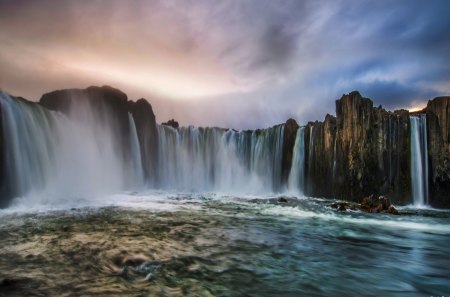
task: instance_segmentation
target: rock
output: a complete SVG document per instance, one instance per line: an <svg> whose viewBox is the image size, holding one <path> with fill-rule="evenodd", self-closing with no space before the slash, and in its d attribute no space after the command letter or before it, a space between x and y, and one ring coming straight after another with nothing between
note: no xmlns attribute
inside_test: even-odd
<svg viewBox="0 0 450 297"><path fill-rule="evenodd" d="M429 101L425 111L426 112L428 141L429 167L429 203L435 207L439 207L450 208L450 121L450 96L445 97L438 97Z"/></svg>
<svg viewBox="0 0 450 297"><path fill-rule="evenodd" d="M346 204L344 203L340 203L339 208L338 206L337 211L346 211L347 209L346 208Z"/></svg>
<svg viewBox="0 0 450 297"><path fill-rule="evenodd" d="M39 104L51 110L63 112L70 118L84 121L91 118L95 120L95 124L107 127L114 131L114 142L113 144L124 157L130 158L130 130L128 110L128 102L127 95L120 90L107 86L97 87L99 86L92 86L85 89L71 89L59 90L44 94L40 99Z"/></svg>
<svg viewBox="0 0 450 297"><path fill-rule="evenodd" d="M160 123L163 125L170 126L176 129L177 128L179 128L179 123L173 119L172 119L167 122Z"/></svg>
<svg viewBox="0 0 450 297"><path fill-rule="evenodd" d="M374 197L376 196L372 194L372 195L363 198L359 208L360 208L361 211L369 213L380 213L399 214L397 210L395 208L391 203L389 198L384 196Z"/></svg>
<svg viewBox="0 0 450 297"><path fill-rule="evenodd" d="M395 215L400 215L400 214L397 210L393 205L390 205L387 210L387 213Z"/></svg>
<svg viewBox="0 0 450 297"><path fill-rule="evenodd" d="M278 202L283 203L287 203L288 201L289 200L285 197L279 197L278 200Z"/></svg>
<svg viewBox="0 0 450 297"><path fill-rule="evenodd" d="M299 126L294 119L288 119L285 124L284 128L283 143L282 165L282 183L287 183L287 182L291 168L293 155L293 149L295 144L297 132Z"/></svg>
<svg viewBox="0 0 450 297"><path fill-rule="evenodd" d="M389 206L391 206L391 202L390 202L389 198L388 198L384 196L380 196L378 199L379 206L380 204L382 208L382 210L388 210Z"/></svg>
<svg viewBox="0 0 450 297"><path fill-rule="evenodd" d="M156 118L151 105L146 99L142 98L135 102L131 101L128 101L128 109L132 115L135 123L139 141L145 180L149 182L156 180L158 169L158 136Z"/></svg>
<svg viewBox="0 0 450 297"><path fill-rule="evenodd" d="M341 97L336 103L336 117L327 115L324 122L309 123L305 132L306 167L307 195L318 197L331 197L356 201L358 197L363 197L373 193L377 193L390 196L397 202L408 203L410 198L409 187L410 180L408 162L408 154L406 154L409 134L408 129L409 122L408 111L402 110L391 112L385 110L381 107L374 107L370 99L362 97L359 92L355 91Z"/></svg>

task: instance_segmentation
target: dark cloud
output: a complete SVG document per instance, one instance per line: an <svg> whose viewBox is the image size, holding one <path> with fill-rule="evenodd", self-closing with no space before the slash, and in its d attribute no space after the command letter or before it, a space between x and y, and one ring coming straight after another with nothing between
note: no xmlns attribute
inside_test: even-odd
<svg viewBox="0 0 450 297"><path fill-rule="evenodd" d="M128 71L134 72L138 69L153 69L159 64L183 74L187 78L196 77L207 86L215 82L220 90L217 95L189 101L153 99L156 110L162 121L175 116L184 124L218 125L245 128L272 125L289 117L296 117L302 124L309 120L322 119L325 113L334 113L334 99L357 88L365 96L388 108L410 107L434 96L450 94L450 0L399 0L361 1L339 0L334 1L258 0L189 1L165 0L124 2L117 0L106 1L0 0L0 87L38 99L43 89L80 86L89 83L110 83L102 75L75 71L52 59L54 53L78 53L70 56L76 66L90 56L106 64L121 61ZM145 91L130 83L124 82L119 86L132 97L151 97L151 83ZM171 74L156 72L147 75L173 78ZM171 84L175 90L183 78ZM209 73L201 67L215 69ZM183 57L172 63L172 58Z"/></svg>
<svg viewBox="0 0 450 297"><path fill-rule="evenodd" d="M375 105L381 105L385 108L391 110L411 107L412 104L422 101L422 103L425 99L432 98L439 95L436 91L419 88L412 85L405 85L395 81L381 81L378 80L358 86L358 90L367 97L376 98Z"/></svg>

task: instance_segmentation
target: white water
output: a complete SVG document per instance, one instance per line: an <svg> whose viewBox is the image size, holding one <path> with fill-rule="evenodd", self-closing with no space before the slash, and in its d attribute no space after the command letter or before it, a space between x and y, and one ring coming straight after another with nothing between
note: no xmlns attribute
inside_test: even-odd
<svg viewBox="0 0 450 297"><path fill-rule="evenodd" d="M166 126L158 126L157 177L152 180L144 180L142 154L134 118L128 113L127 134L123 136L117 121L107 109L94 111L89 101L81 98L74 98L67 114L47 110L39 105L12 98L4 93L0 93L6 160L5 171L6 179L6 188L0 188L0 195L20 197L22 202L51 204L86 199L94 199L129 190L131 191L142 190L144 185L153 185L159 189L192 192L265 193L281 191L281 169L284 126L280 125L272 128L255 131L238 131L215 128L197 128L191 127L176 129Z"/></svg>
<svg viewBox="0 0 450 297"><path fill-rule="evenodd" d="M15 197L25 196L42 197L39 199L52 200L93 197L99 195L114 193L130 188L132 182L139 181L139 165L127 160L120 144L116 137L114 125L110 125L113 119L109 119L107 115L95 115L86 101L78 103L71 108L68 116L48 110L36 104L11 98L6 94L0 92L0 102L2 110L2 121L5 144L7 189L2 189L3 193L8 193ZM130 136L135 139L135 133L130 132ZM134 157L137 163L141 157ZM136 147L130 151L137 152Z"/></svg>
<svg viewBox="0 0 450 297"><path fill-rule="evenodd" d="M132 114L128 113L129 124L130 128L130 135L131 153L133 169L134 174L131 182L138 188L144 186L144 175L141 152L135 123Z"/></svg>
<svg viewBox="0 0 450 297"><path fill-rule="evenodd" d="M213 191L237 193L262 193L278 191L281 184L281 163L284 125L253 132L228 130L216 128L206 128L184 127L177 129L162 125L158 128L159 142L159 177L158 186L162 189L171 189L195 192Z"/></svg>
<svg viewBox="0 0 450 297"><path fill-rule="evenodd" d="M410 157L411 163L411 180L413 200L414 205L420 207L428 204L428 155L427 144L426 115L420 115L416 116L410 116L410 125L411 153Z"/></svg>
<svg viewBox="0 0 450 297"><path fill-rule="evenodd" d="M305 171L304 173L305 163L305 127L300 127L297 131L296 138L293 150L293 157L291 169L288 180L288 188L289 192L296 193L303 195L304 191L305 177L304 178Z"/></svg>

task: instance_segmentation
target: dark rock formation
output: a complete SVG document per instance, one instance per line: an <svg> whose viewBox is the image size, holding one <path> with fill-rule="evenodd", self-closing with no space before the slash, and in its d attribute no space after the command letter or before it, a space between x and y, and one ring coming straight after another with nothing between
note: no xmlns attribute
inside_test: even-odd
<svg viewBox="0 0 450 297"><path fill-rule="evenodd" d="M0 103L0 196L0 208L2 208L6 207L7 200L6 197L10 195L6 194L7 191L6 186L7 188L6 179L6 171L5 167L6 157L4 149L3 123L3 113L2 106Z"/></svg>
<svg viewBox="0 0 450 297"><path fill-rule="evenodd" d="M393 112L389 112L379 107L373 107L372 100L362 97L356 90L336 101L336 118L327 114L324 122L308 123L305 137L306 149L307 194L313 196L333 197L350 200L354 200L372 193L390 195L397 202L408 202L410 197L409 186L409 165L407 152L408 148L408 112L403 110Z"/></svg>
<svg viewBox="0 0 450 297"><path fill-rule="evenodd" d="M144 99L140 99L135 102L131 101L128 102L128 108L134 119L138 136L142 158L142 162L144 169L144 178L149 182L154 181L157 174L158 137L156 119L151 105Z"/></svg>
<svg viewBox="0 0 450 297"><path fill-rule="evenodd" d="M394 214L398 215L399 214L395 207L391 204L390 199L384 196L379 196L378 198L374 195L370 195L370 196L363 198L363 199L360 205L360 210L361 210L368 213L381 213L381 212L385 213Z"/></svg>
<svg viewBox="0 0 450 297"><path fill-rule="evenodd" d="M66 114L70 117L80 117L83 119L95 119L95 121L111 128L116 134L118 141L117 145L123 148L124 155L123 159L129 159L129 147L130 131L128 115L127 95L119 90L108 86L98 87L93 86L86 89L70 89L54 91L43 95L40 100L40 104L48 109L62 112Z"/></svg>
<svg viewBox="0 0 450 297"><path fill-rule="evenodd" d="M132 114L135 123L141 151L144 174L146 181L154 180L152 177L156 176L157 164L158 142L156 120L151 105L144 99L140 99L135 102L128 100L126 94L119 90L108 86L101 87L90 87L86 89L69 89L56 91L43 95L40 101L41 105L49 109L63 112L69 116L91 116L102 123L112 128L119 140L119 144L123 149L124 154L123 159L130 160L130 127L129 123L128 112ZM83 108L83 104L88 104L87 108Z"/></svg>
<svg viewBox="0 0 450 297"><path fill-rule="evenodd" d="M290 119L286 121L284 128L283 143L282 169L282 184L285 184L287 182L291 168L293 156L293 149L295 144L296 138L297 130L299 126L295 120Z"/></svg>
<svg viewBox="0 0 450 297"><path fill-rule="evenodd" d="M450 97L438 97L428 102L426 109L427 121L428 146L429 164L429 172L430 204L439 207L450 207Z"/></svg>
<svg viewBox="0 0 450 297"><path fill-rule="evenodd" d="M324 122L311 122L307 124L305 132L305 155L306 177L306 194L324 197L333 197L333 190L331 181L333 180L333 155L335 143L336 118L330 115L327 115Z"/></svg>
<svg viewBox="0 0 450 297"><path fill-rule="evenodd" d="M163 122L162 125L170 126L176 129L177 128L179 128L179 123L173 119L172 119L167 122Z"/></svg>

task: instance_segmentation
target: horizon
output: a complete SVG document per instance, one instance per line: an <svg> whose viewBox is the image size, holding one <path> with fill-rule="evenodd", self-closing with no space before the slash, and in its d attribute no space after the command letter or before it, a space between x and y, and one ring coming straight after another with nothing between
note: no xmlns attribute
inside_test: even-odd
<svg viewBox="0 0 450 297"><path fill-rule="evenodd" d="M424 108L428 100L438 96L450 96L450 66L447 62L450 49L450 20L446 17L450 12L450 3L438 0L427 3L422 1L370 2L332 1L284 1L276 3L269 1L249 1L244 3L224 1L216 5L203 1L189 3L173 1L136 1L131 5L118 1L99 1L87 4L67 1L16 1L0 0L0 69L0 87L11 94L37 102L42 94L58 89L83 88L93 85L110 85L123 91L131 99L145 98L152 105L159 123L174 118L183 125L230 127L236 129L250 129L273 126L293 117L299 124L322 119L325 114L335 114L334 102L342 95L355 90L387 110L405 109L415 111Z"/></svg>

